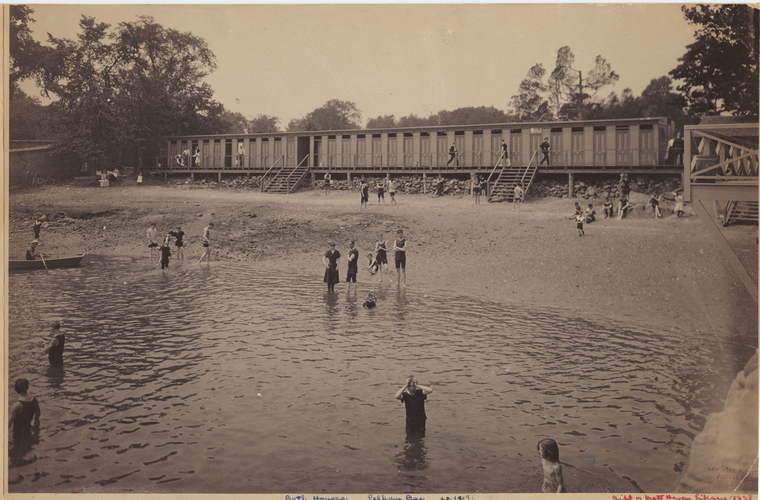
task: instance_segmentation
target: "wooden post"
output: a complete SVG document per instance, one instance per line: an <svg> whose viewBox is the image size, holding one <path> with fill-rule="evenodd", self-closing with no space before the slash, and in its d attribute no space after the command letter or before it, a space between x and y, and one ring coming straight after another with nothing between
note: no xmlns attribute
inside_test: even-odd
<svg viewBox="0 0 760 500"><path fill-rule="evenodd" d="M422 175L423 181L423 194L426 194L426 174L424 171Z"/></svg>
<svg viewBox="0 0 760 500"><path fill-rule="evenodd" d="M222 181L222 174L220 171L218 174L218 183L221 183Z"/></svg>
<svg viewBox="0 0 760 500"><path fill-rule="evenodd" d="M191 181L194 181L194 174L192 171L190 175Z"/></svg>
<svg viewBox="0 0 760 500"><path fill-rule="evenodd" d="M570 198L574 198L574 175L572 172L568 174L569 179L568 192Z"/></svg>
<svg viewBox="0 0 760 500"><path fill-rule="evenodd" d="M351 179L351 172L347 172L347 183L350 191Z"/></svg>

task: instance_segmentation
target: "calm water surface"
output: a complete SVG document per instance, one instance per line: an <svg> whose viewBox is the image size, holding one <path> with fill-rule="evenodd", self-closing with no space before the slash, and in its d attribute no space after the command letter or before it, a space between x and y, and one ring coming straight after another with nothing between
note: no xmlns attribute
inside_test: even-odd
<svg viewBox="0 0 760 500"><path fill-rule="evenodd" d="M756 348L756 338L702 338L691 332L589 321L539 309L525 310L416 287L399 292L395 285L359 285L359 294L327 293L319 272L272 276L256 267L214 262L211 268L176 264L166 273L129 262L89 256L81 268L10 274L9 381L26 376L42 408L41 440L32 451L36 458L8 470L10 492L191 492L286 493L495 492L540 491L540 461L535 454L537 440L548 435L559 441L562 462L599 467L631 480L646 491L670 491L687 458L689 447L708 413L720 410L731 380ZM409 373L434 389L427 402L428 430L423 440L407 440L404 430L404 406L392 398ZM51 370L41 353L49 338L47 323L60 318L67 338L64 371ZM378 307L367 311L361 306L369 289L378 294Z"/></svg>

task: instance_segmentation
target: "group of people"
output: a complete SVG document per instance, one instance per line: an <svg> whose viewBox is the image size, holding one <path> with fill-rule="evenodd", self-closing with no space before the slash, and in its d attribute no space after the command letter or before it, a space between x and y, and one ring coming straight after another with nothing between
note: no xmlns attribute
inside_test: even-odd
<svg viewBox="0 0 760 500"><path fill-rule="evenodd" d="M383 274L387 274L389 282L393 280L387 257L388 244L381 233L375 245L375 255L368 254L368 262L367 269L371 275L380 274L380 282L382 282ZM332 292L340 281L338 262L341 256L334 242L329 242L329 247L323 256L323 261L325 268L323 281L328 284L328 291ZM394 259L398 285L406 287L406 251L408 247L408 242L404 235L403 230L398 229L393 245ZM347 256L348 266L346 280L348 290L351 291L352 283L355 289L357 281L359 252L355 247L355 241L349 241L349 251Z"/></svg>
<svg viewBox="0 0 760 500"><path fill-rule="evenodd" d="M158 231L155 223L152 222L146 233L148 241L149 255L150 263L154 262L154 251L158 251L159 257L157 263L163 271L169 267L169 259L172 255L171 250L171 239L174 238L174 244L176 248L177 258L184 263L184 237L186 233L178 226L176 231L169 231L162 240L161 244L158 243ZM203 252L198 262L200 265L205 259L210 264L210 231L214 226L214 222L209 222L203 231L201 238L201 242L203 246Z"/></svg>

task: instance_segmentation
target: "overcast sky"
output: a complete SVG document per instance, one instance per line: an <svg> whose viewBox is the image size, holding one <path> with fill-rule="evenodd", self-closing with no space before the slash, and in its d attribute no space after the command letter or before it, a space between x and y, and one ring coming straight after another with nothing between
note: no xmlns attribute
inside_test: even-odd
<svg viewBox="0 0 760 500"><path fill-rule="evenodd" d="M112 25L125 21L136 21L138 15L151 15L158 24L203 37L217 57L218 69L206 79L225 108L251 118L261 113L279 118L281 130L294 118L299 118L331 99L353 101L362 112L362 121L382 115L427 117L430 113L470 106L493 106L504 111L532 65L542 63L548 74L553 69L558 48L569 45L576 57L575 68L587 73L598 54L606 58L621 78L614 88L602 90L605 96L612 90L619 94L628 87L638 96L651 80L668 74L694 39L694 27L685 22L679 3L659 4L551 4L263 5L229 5L212 7L197 5L33 5L34 37L43 42L48 32L57 37L75 38L82 13ZM24 86L28 94L39 95L34 87Z"/></svg>

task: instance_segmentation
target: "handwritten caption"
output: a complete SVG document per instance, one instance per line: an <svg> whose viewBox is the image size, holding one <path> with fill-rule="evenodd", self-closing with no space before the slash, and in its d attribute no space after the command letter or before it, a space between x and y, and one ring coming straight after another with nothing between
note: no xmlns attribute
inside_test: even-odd
<svg viewBox="0 0 760 500"><path fill-rule="evenodd" d="M684 496L665 494L661 494L657 495L613 495L612 500L754 500L752 494L744 495L729 495L725 496L705 494L688 494Z"/></svg>

